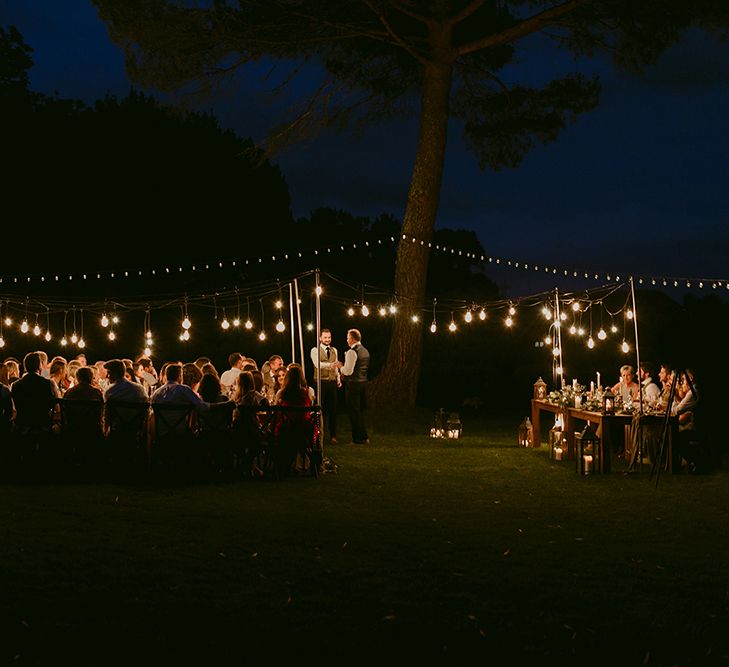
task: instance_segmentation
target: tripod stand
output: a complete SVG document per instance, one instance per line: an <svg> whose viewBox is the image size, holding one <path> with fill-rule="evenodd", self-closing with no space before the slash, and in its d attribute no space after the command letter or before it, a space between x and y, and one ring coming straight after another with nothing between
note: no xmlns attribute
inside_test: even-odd
<svg viewBox="0 0 729 667"><path fill-rule="evenodd" d="M660 472L668 436L669 423L671 415L671 408L673 404L675 396L679 373L674 371L674 376L672 380L667 401L665 417L664 416L661 442L658 455L652 463L650 478L652 479L654 472L656 475L656 488L660 477Z"/></svg>

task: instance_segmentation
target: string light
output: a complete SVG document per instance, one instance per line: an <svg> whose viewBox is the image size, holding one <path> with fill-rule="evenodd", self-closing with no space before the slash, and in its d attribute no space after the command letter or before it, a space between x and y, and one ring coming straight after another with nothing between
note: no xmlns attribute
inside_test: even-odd
<svg viewBox="0 0 729 667"><path fill-rule="evenodd" d="M260 341L265 341L266 339L266 335L264 331L261 331L258 336L258 337Z"/></svg>
<svg viewBox="0 0 729 667"><path fill-rule="evenodd" d="M437 329L437 325L435 321L433 321L430 326L430 329L431 333L436 333Z"/></svg>
<svg viewBox="0 0 729 667"><path fill-rule="evenodd" d="M11 318L12 317L7 316L4 321L4 324L7 326L11 326L13 322Z"/></svg>
<svg viewBox="0 0 729 667"><path fill-rule="evenodd" d="M110 341L114 341L116 339L116 335L114 331L112 329L108 334L108 338Z"/></svg>
<svg viewBox="0 0 729 667"><path fill-rule="evenodd" d="M509 308L508 313L511 317L512 316L516 315L516 309L512 304Z"/></svg>
<svg viewBox="0 0 729 667"><path fill-rule="evenodd" d="M391 315L393 315L397 313L397 307L395 304L391 304L389 307L389 311Z"/></svg>
<svg viewBox="0 0 729 667"><path fill-rule="evenodd" d="M281 333L285 331L286 328L284 323L283 320L279 320L275 327L277 332Z"/></svg>
<svg viewBox="0 0 729 667"><path fill-rule="evenodd" d="M78 347L81 349L85 348L86 344L85 340L83 338L79 338L78 343Z"/></svg>
<svg viewBox="0 0 729 667"><path fill-rule="evenodd" d="M5 342L4 338L0 335L0 348L4 348L5 346Z"/></svg>
<svg viewBox="0 0 729 667"><path fill-rule="evenodd" d="M448 326L448 328L450 332L454 332L457 330L457 326L456 324L452 319L450 323Z"/></svg>
<svg viewBox="0 0 729 667"><path fill-rule="evenodd" d="M560 348L558 347L554 347L552 351L553 356L555 357L559 357L560 353Z"/></svg>
<svg viewBox="0 0 729 667"><path fill-rule="evenodd" d="M323 290L321 286L319 285L317 285L315 289L315 293L317 296L321 296L323 292Z"/></svg>
<svg viewBox="0 0 729 667"><path fill-rule="evenodd" d="M581 337L585 335L585 330L583 327L579 327L577 330L577 335Z"/></svg>
<svg viewBox="0 0 729 667"><path fill-rule="evenodd" d="M370 313L369 308L364 304L363 304L361 309L361 313L363 317L368 317Z"/></svg>
<svg viewBox="0 0 729 667"><path fill-rule="evenodd" d="M513 318L510 316L508 316L505 321L505 325L510 328L511 327L513 326Z"/></svg>
<svg viewBox="0 0 729 667"><path fill-rule="evenodd" d="M550 320L552 318L552 314L550 309L546 306L542 307L542 312L546 320Z"/></svg>
<svg viewBox="0 0 729 667"><path fill-rule="evenodd" d="M101 326L105 328L108 327L109 323L110 323L109 319L106 314L103 314L100 321Z"/></svg>
<svg viewBox="0 0 729 667"><path fill-rule="evenodd" d="M50 342L52 338L50 331L46 331L44 338L45 338L46 342Z"/></svg>
<svg viewBox="0 0 729 667"><path fill-rule="evenodd" d="M469 309L465 314L464 318L467 323L471 323L473 318L473 316L471 310Z"/></svg>
<svg viewBox="0 0 729 667"><path fill-rule="evenodd" d="M20 331L25 334L29 331L29 326L28 321L24 319L20 327Z"/></svg>
<svg viewBox="0 0 729 667"><path fill-rule="evenodd" d="M630 347L628 343L624 340L621 346L622 351L627 354L630 350Z"/></svg>
<svg viewBox="0 0 729 667"><path fill-rule="evenodd" d="M280 310L281 308L282 310L283 305L282 301L280 299L275 302L275 307Z"/></svg>
<svg viewBox="0 0 729 667"><path fill-rule="evenodd" d="M572 303L572 309L575 313L576 312L580 311L581 307L579 300Z"/></svg>
<svg viewBox="0 0 729 667"><path fill-rule="evenodd" d="M379 310L379 315L384 317L385 316L387 315L387 311L385 307L380 307Z"/></svg>
<svg viewBox="0 0 729 667"><path fill-rule="evenodd" d="M544 342L547 345L551 345L552 341L551 335L550 337L549 335L545 337Z"/></svg>
<svg viewBox="0 0 729 667"><path fill-rule="evenodd" d="M351 317L354 316L355 312L353 307L349 307L347 311L347 315Z"/></svg>
<svg viewBox="0 0 729 667"><path fill-rule="evenodd" d="M563 310L560 314L560 320L562 321L566 321L567 319L567 315Z"/></svg>
<svg viewBox="0 0 729 667"><path fill-rule="evenodd" d="M577 329L575 325L572 325L569 329L569 333L572 335L574 335L577 333Z"/></svg>
<svg viewBox="0 0 729 667"><path fill-rule="evenodd" d="M191 327L191 322L188 316L186 314L181 324L182 328L188 331Z"/></svg>
<svg viewBox="0 0 729 667"><path fill-rule="evenodd" d="M626 313L626 317L631 320L632 320L634 315L632 309L628 309Z"/></svg>
<svg viewBox="0 0 729 667"><path fill-rule="evenodd" d="M36 336L40 336L41 332L41 329L37 323L36 323L33 329L33 334Z"/></svg>
<svg viewBox="0 0 729 667"><path fill-rule="evenodd" d="M613 333L617 333L618 331L618 327L614 324L612 324L611 327L611 332Z"/></svg>
<svg viewBox="0 0 729 667"><path fill-rule="evenodd" d="M595 342L592 336L591 336L588 338L587 345L589 349L593 349L595 346Z"/></svg>
<svg viewBox="0 0 729 667"><path fill-rule="evenodd" d="M314 324L310 322L306 325L307 332L308 331L313 331L314 327Z"/></svg>
<svg viewBox="0 0 729 667"><path fill-rule="evenodd" d="M597 337L601 340L605 340L607 336L607 334L603 328L602 328L598 331Z"/></svg>
<svg viewBox="0 0 729 667"><path fill-rule="evenodd" d="M244 324L245 329L249 330L253 328L253 322L249 319L248 318Z"/></svg>
<svg viewBox="0 0 729 667"><path fill-rule="evenodd" d="M479 313L479 319L483 321L487 317L485 309L482 308Z"/></svg>
<svg viewBox="0 0 729 667"><path fill-rule="evenodd" d="M241 323L239 318L237 316L233 321L233 326L235 327L239 327Z"/></svg>
<svg viewBox="0 0 729 667"><path fill-rule="evenodd" d="M66 336L65 335L61 338L60 342L61 346L65 347L68 343Z"/></svg>
<svg viewBox="0 0 729 667"><path fill-rule="evenodd" d="M118 316L114 315L112 318L112 323L116 325L117 324L118 324L120 320Z"/></svg>
<svg viewBox="0 0 729 667"><path fill-rule="evenodd" d="M221 328L224 330L228 330L230 327L230 322L226 319L228 318L224 317L221 323Z"/></svg>
<svg viewBox="0 0 729 667"><path fill-rule="evenodd" d="M190 338L190 334L189 330L186 329L182 334L182 340L184 341L188 341Z"/></svg>
<svg viewBox="0 0 729 667"><path fill-rule="evenodd" d="M412 322L414 323L418 323L420 319L418 315L417 314L413 314L411 317Z"/></svg>
<svg viewBox="0 0 729 667"><path fill-rule="evenodd" d="M70 340L72 344L77 344L78 340L78 335L75 333L77 332L73 332L71 336Z"/></svg>

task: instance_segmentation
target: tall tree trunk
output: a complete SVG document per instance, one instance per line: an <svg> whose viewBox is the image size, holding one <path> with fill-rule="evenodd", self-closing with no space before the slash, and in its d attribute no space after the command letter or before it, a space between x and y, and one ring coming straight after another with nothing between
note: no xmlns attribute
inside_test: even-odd
<svg viewBox="0 0 729 667"><path fill-rule="evenodd" d="M396 259L395 290L399 303L399 313L394 322L388 357L383 372L376 378L372 393L374 402L381 405L414 406L422 361L423 331L422 324L412 324L412 314L421 314L425 293L428 263L430 251L427 244L431 240L438 211L446 147L449 112L448 106L452 77L452 62L430 63L424 67L419 139L402 231L408 238L400 240ZM412 236L419 240L413 244Z"/></svg>

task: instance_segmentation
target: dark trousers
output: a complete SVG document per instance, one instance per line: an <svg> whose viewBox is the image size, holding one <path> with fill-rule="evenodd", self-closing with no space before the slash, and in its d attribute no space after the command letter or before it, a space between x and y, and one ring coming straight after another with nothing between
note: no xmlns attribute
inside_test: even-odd
<svg viewBox="0 0 729 667"><path fill-rule="evenodd" d="M329 381L321 381L321 396L322 418L325 436L330 439L337 437L337 413L338 391L336 381L333 380Z"/></svg>
<svg viewBox="0 0 729 667"><path fill-rule="evenodd" d="M345 387L345 393L347 409L351 424L352 432L352 440L356 443L364 443L368 438L367 430L365 423L364 414L366 407L366 392L367 382L357 381L347 381Z"/></svg>

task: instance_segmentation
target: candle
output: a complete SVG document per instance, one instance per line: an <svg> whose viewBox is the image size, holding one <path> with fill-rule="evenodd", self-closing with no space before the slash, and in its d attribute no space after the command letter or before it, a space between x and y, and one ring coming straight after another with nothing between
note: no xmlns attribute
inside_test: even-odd
<svg viewBox="0 0 729 667"><path fill-rule="evenodd" d="M577 389L577 379L573 379L572 382L573 391Z"/></svg>
<svg viewBox="0 0 729 667"><path fill-rule="evenodd" d="M594 396L595 386L595 385L594 381L591 381L590 386L590 392L591 396Z"/></svg>
<svg viewBox="0 0 729 667"><path fill-rule="evenodd" d="M597 377L597 383L598 391L601 387L601 378L599 370L596 375Z"/></svg>
<svg viewBox="0 0 729 667"><path fill-rule="evenodd" d="M584 455L583 459L584 461L584 470L585 474L591 473L593 470L593 455Z"/></svg>
<svg viewBox="0 0 729 667"><path fill-rule="evenodd" d="M554 452L555 460L560 461L562 460L563 454L563 450L561 447L557 446L556 448L555 446Z"/></svg>

